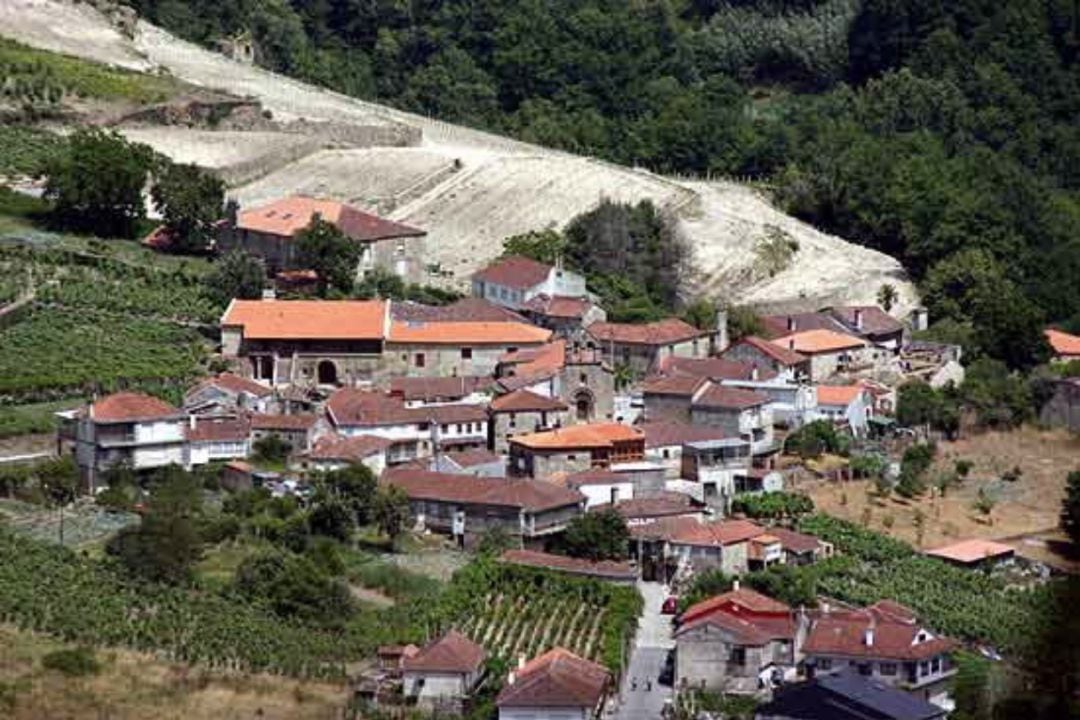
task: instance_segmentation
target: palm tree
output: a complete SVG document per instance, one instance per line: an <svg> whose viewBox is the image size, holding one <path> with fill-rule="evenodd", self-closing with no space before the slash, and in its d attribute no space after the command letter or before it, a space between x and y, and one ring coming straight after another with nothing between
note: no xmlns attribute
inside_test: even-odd
<svg viewBox="0 0 1080 720"><path fill-rule="evenodd" d="M895 304L898 298L898 294L894 285L886 283L881 286L878 292L877 297L878 304L887 312L890 312L892 308Z"/></svg>

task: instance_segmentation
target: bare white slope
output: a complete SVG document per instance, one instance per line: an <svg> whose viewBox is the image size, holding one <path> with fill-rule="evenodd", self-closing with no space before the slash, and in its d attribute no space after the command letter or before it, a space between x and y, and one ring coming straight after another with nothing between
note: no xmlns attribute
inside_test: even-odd
<svg viewBox="0 0 1080 720"><path fill-rule="evenodd" d="M452 274L448 281L460 285L472 271L500 252L500 240L512 234L561 225L605 197L629 201L647 198L678 213L694 251L694 286L732 301L805 308L840 302L872 302L882 283L893 283L901 293L901 310L914 303L914 291L896 260L820 232L775 210L760 194L739 185L677 182L656 175L548 149L406 113L320 89L225 58L140 21L134 42L124 39L88 8L59 0L0 0L0 32L36 46L127 66L163 68L189 83L256 97L279 118L371 125L403 123L422 130L421 148L378 148L323 152L290 158L267 149L262 134L251 134L251 146L243 149L193 131L171 130L150 136L164 153L183 158L201 157L204 164L221 169L265 161L264 172L233 191L244 202L258 202L290 192L328 195L390 212L392 217L430 230L432 259ZM755 248L771 226L780 227L800 244L789 268L770 277L756 269ZM444 173L450 163L457 171Z"/></svg>

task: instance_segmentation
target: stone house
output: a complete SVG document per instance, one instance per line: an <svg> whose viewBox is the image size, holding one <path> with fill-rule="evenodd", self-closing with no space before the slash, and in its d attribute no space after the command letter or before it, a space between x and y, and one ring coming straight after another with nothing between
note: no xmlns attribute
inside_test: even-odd
<svg viewBox="0 0 1080 720"><path fill-rule="evenodd" d="M544 431L566 424L567 405L559 399L537 394L529 390L520 389L495 397L490 404L489 446L495 453L506 454L509 449L509 440L514 436Z"/></svg>
<svg viewBox="0 0 1080 720"><path fill-rule="evenodd" d="M310 451L306 453L302 461L305 468L323 472L340 470L353 465L364 465L376 476L380 475L387 466L387 457L394 440L376 435L365 435L343 436L337 434L324 436L318 439Z"/></svg>
<svg viewBox="0 0 1080 720"><path fill-rule="evenodd" d="M684 515L657 518L649 522L632 524L630 529L634 552L648 577L666 582L682 571L700 572L711 569L718 569L729 575L741 575L749 571L749 540L766 532L760 525L744 520L726 520L718 522L705 522Z"/></svg>
<svg viewBox="0 0 1080 720"><path fill-rule="evenodd" d="M496 260L472 276L472 296L515 310L523 310L535 297L544 296L561 301L568 301L582 299L589 300L584 277L563 268L561 264L554 266L521 256L507 256Z"/></svg>
<svg viewBox="0 0 1080 720"><path fill-rule="evenodd" d="M856 336L872 344L886 348L894 353L898 352L903 344L904 325L876 305L831 306L818 312L774 315L768 315L761 318L766 336L771 339L806 331L823 330Z"/></svg>
<svg viewBox="0 0 1080 720"><path fill-rule="evenodd" d="M779 378L792 382L797 382L809 378L811 373L810 359L788 348L779 346L765 339L755 336L746 336L735 342L722 353L722 358L747 363L776 373Z"/></svg>
<svg viewBox="0 0 1080 720"><path fill-rule="evenodd" d="M418 377L396 376L389 378L388 395L401 399L407 407L412 407L437 404L461 403L468 404L483 404L489 401L489 390L494 380L489 376L472 376Z"/></svg>
<svg viewBox="0 0 1080 720"><path fill-rule="evenodd" d="M950 678L957 672L950 655L957 646L955 640L935 634L920 623L912 610L892 600L882 600L866 608L856 610L825 608L812 621L801 650L806 673L810 678L846 667L855 668L859 674L898 688L939 705L948 693Z"/></svg>
<svg viewBox="0 0 1080 720"><path fill-rule="evenodd" d="M520 476L539 478L549 477L560 473L567 474L597 468L606 468L613 464L644 460L644 434L636 428L616 423L595 423L593 424L577 425L512 437L509 442L511 473Z"/></svg>
<svg viewBox="0 0 1080 720"><path fill-rule="evenodd" d="M452 630L410 655L401 659L402 686L405 697L414 698L417 704L430 710L461 712L462 701L470 695L481 680L487 655L483 647L473 642L456 630Z"/></svg>
<svg viewBox="0 0 1080 720"><path fill-rule="evenodd" d="M320 415L310 414L253 414L249 416L251 446L254 447L257 442L272 436L277 436L291 447L291 452L298 455L309 452L317 439L330 431L326 422Z"/></svg>
<svg viewBox="0 0 1080 720"><path fill-rule="evenodd" d="M606 321L607 317L605 310L587 297L550 296L545 293L533 297L521 307L520 312L536 325L552 330L559 337L582 341L584 328L594 323Z"/></svg>
<svg viewBox="0 0 1080 720"><path fill-rule="evenodd" d="M672 357L704 358L710 354L715 332L701 330L677 318L670 318L660 321L643 324L596 322L585 329L587 346L600 352L607 363L613 366L626 366L638 377L644 377L660 367L665 358Z"/></svg>
<svg viewBox="0 0 1080 720"><path fill-rule="evenodd" d="M410 511L418 526L452 536L461 547L470 547L489 529L500 528L524 546L543 545L545 539L562 532L569 521L584 511L585 498L581 493L546 481L481 477L442 473L404 467L388 469L383 475L382 482L399 487L409 497Z"/></svg>
<svg viewBox="0 0 1080 720"><path fill-rule="evenodd" d="M739 490L739 480L750 472L752 459L750 443L738 437L724 437L713 439L687 441L683 446L680 453L681 466L680 477L683 481L678 488L722 514L730 513L731 504Z"/></svg>
<svg viewBox="0 0 1080 720"><path fill-rule="evenodd" d="M540 347L520 350L502 356L496 370L497 384L505 392L522 389L544 396L559 399L573 409L566 417L567 424L586 423L614 419L614 378L611 366L604 362L599 351L570 347L565 339L559 339Z"/></svg>
<svg viewBox="0 0 1080 720"><path fill-rule="evenodd" d="M174 465L190 467L186 436L189 420L184 412L155 397L135 392L122 392L100 398L72 415L75 457L79 470L81 484L85 491L92 494L100 487L105 473L116 465L125 465L137 472Z"/></svg>
<svg viewBox="0 0 1080 720"><path fill-rule="evenodd" d="M391 444L386 453L386 463L392 465L429 457L441 451L486 449L488 441L488 412L486 404L452 403L425 405L407 405L402 398L377 391L342 387L328 398L326 405L327 415L335 430L342 436L374 435L389 440Z"/></svg>
<svg viewBox="0 0 1080 720"><path fill-rule="evenodd" d="M774 452L779 449L774 437L774 424L768 397L758 392L711 383L707 383L692 398L690 404L690 423L720 428L730 437L739 437L749 442L752 455L760 455Z"/></svg>
<svg viewBox="0 0 1080 720"><path fill-rule="evenodd" d="M1040 411L1039 419L1041 423L1054 427L1064 427L1074 431L1080 431L1080 378L1064 378L1047 381L1051 392L1050 398L1043 406Z"/></svg>
<svg viewBox="0 0 1080 720"><path fill-rule="evenodd" d="M443 322L393 321L390 326L386 341L383 371L389 374L432 377L493 375L502 356L520 349L540 347L551 339L551 331L523 322L454 321Z"/></svg>
<svg viewBox="0 0 1080 720"><path fill-rule="evenodd" d="M767 691L787 676L794 675L798 629L795 614L789 606L752 590L740 588L737 582L733 590L693 605L681 614L676 632L675 675L676 686L683 689L696 688L742 694L757 694Z"/></svg>
<svg viewBox="0 0 1080 720"><path fill-rule="evenodd" d="M683 476L682 456L684 447L687 443L722 440L729 436L721 429L713 427L692 425L688 423L659 420L640 423L636 425L645 435L645 459L664 465L666 478L673 479Z"/></svg>
<svg viewBox="0 0 1080 720"><path fill-rule="evenodd" d="M412 282L420 282L424 276L426 231L382 218L337 201L294 195L240 212L236 202L228 202L226 219L219 229L216 242L219 253L242 250L263 260L269 276L273 277L283 271L304 270L299 261L296 239L298 235L311 226L317 217L331 224L360 246L360 255L357 271L359 277L376 268L382 268Z"/></svg>
<svg viewBox="0 0 1080 720"><path fill-rule="evenodd" d="M499 720L597 720L605 715L604 708L613 686L612 677L609 671L601 665L584 659L561 647L557 647L512 669L496 700Z"/></svg>

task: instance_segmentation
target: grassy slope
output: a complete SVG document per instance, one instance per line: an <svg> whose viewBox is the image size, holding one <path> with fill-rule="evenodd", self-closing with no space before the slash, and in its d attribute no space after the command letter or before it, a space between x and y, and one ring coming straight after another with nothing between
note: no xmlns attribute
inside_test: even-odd
<svg viewBox="0 0 1080 720"><path fill-rule="evenodd" d="M312 720L336 717L348 699L347 688L335 684L294 680L277 676L213 672L158 660L150 655L117 650L100 651L96 654L103 667L97 676L74 679L42 668L42 656L66 645L45 636L0 625L0 716L14 720L36 720L40 718L109 718L113 720L236 720L254 718Z"/></svg>

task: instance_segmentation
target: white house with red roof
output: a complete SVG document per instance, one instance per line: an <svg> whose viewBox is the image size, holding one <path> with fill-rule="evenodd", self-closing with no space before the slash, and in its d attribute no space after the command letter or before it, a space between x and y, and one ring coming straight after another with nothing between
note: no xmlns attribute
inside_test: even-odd
<svg viewBox="0 0 1080 720"><path fill-rule="evenodd" d="M357 273L361 275L377 267L385 269L413 282L418 282L423 279L426 231L386 219L334 200L294 195L241 211L235 201L227 205L227 216L218 231L216 246L221 253L242 250L262 259L270 276L289 270L303 270L297 249L297 237L318 218L334 226L359 246L360 255Z"/></svg>
<svg viewBox="0 0 1080 720"><path fill-rule="evenodd" d="M183 406L189 412L199 414L223 414L230 415L242 411L265 413L270 411L273 398L273 389L267 385L233 373L223 372L199 382L185 394Z"/></svg>
<svg viewBox="0 0 1080 720"><path fill-rule="evenodd" d="M417 704L429 708L438 708L445 711L455 708L459 710L461 701L468 697L481 679L487 654L484 648L456 630L452 630L428 644L412 655L403 657L401 661L401 667L404 696L415 699Z"/></svg>
<svg viewBox="0 0 1080 720"><path fill-rule="evenodd" d="M308 468L320 471L334 471L353 465L361 464L367 467L377 476L387 467L387 456L393 444L393 440L375 435L365 435L343 436L334 434L323 436L316 440L313 446L303 457L303 462Z"/></svg>
<svg viewBox="0 0 1080 720"><path fill-rule="evenodd" d="M890 600L883 600L863 609L826 608L814 618L801 648L807 675L824 674L845 667L855 667L860 674L902 689L939 705L947 694L950 678L957 672L951 660L951 653L957 646L956 641L934 632L921 624L912 609Z"/></svg>
<svg viewBox="0 0 1080 720"><path fill-rule="evenodd" d="M137 472L174 464L189 467L186 432L189 422L185 412L156 397L134 392L120 392L97 399L75 414L75 456L82 482L87 491L93 493L101 484L103 475L111 468L123 464Z"/></svg>
<svg viewBox="0 0 1080 720"><path fill-rule="evenodd" d="M551 300L569 301L574 300L589 300L584 277L562 267L561 263L555 266L517 255L499 258L472 275L472 295L515 310L521 310L530 307L534 310L541 309L534 305L530 306L530 301L541 296Z"/></svg>
<svg viewBox="0 0 1080 720"><path fill-rule="evenodd" d="M678 627L674 634L676 642L675 680L677 687L698 688L743 694L757 694L794 675L797 660L796 649L798 626L795 614L789 606L750 589L740 588L737 581L733 590L693 605L680 615Z"/></svg>
<svg viewBox="0 0 1080 720"><path fill-rule="evenodd" d="M855 437L862 437L866 435L868 428L868 422L874 413L874 398L868 388L860 383L842 385L815 385L817 401L816 413L819 417L830 420L850 430Z"/></svg>
<svg viewBox="0 0 1080 720"><path fill-rule="evenodd" d="M613 686L611 673L603 666L580 657L562 647L557 647L522 664L510 672L496 700L499 720L594 720L604 716L604 705Z"/></svg>

